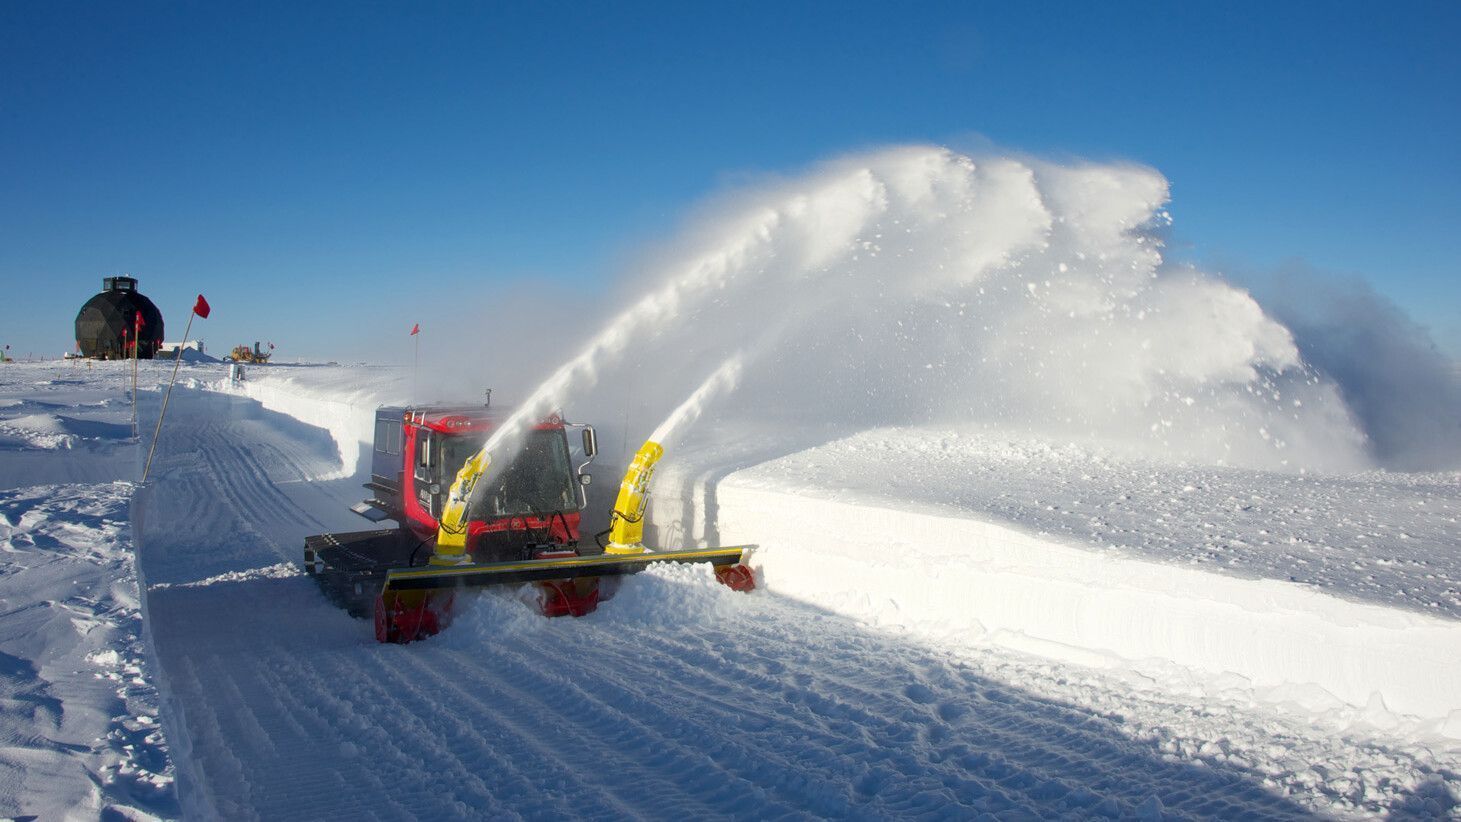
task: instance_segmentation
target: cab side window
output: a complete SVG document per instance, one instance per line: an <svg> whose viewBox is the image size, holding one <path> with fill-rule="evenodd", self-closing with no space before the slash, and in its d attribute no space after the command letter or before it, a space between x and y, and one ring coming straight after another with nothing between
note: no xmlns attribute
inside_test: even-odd
<svg viewBox="0 0 1461 822"><path fill-rule="evenodd" d="M434 459L433 449L435 434L425 428L417 432L415 454L415 478L422 481L432 481L432 467Z"/></svg>

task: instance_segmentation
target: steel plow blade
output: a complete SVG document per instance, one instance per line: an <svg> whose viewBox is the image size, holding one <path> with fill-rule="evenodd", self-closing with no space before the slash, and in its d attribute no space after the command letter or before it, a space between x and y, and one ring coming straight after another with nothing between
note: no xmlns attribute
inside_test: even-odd
<svg viewBox="0 0 1461 822"><path fill-rule="evenodd" d="M708 563L719 569L743 564L756 545L666 551L638 554L581 556L474 564L396 569L387 572L385 592L449 588L482 587L503 584L572 579L582 577L616 576L635 573L655 563Z"/></svg>

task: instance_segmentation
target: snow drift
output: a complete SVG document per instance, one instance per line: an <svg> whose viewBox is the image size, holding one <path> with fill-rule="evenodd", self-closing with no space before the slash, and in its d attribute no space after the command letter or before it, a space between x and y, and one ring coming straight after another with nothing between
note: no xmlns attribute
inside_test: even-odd
<svg viewBox="0 0 1461 822"><path fill-rule="evenodd" d="M102 445L125 440L132 435L131 426L127 424L86 419L49 413L38 413L0 420L0 448L71 449L85 444Z"/></svg>

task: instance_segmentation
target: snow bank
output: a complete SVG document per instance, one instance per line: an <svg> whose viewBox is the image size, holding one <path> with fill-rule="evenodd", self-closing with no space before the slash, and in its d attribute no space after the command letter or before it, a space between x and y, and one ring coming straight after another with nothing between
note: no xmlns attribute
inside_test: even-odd
<svg viewBox="0 0 1461 822"><path fill-rule="evenodd" d="M0 447L51 449L69 449L85 443L101 443L128 440L132 435L132 427L127 424L85 419L50 413L39 413L0 420Z"/></svg>
<svg viewBox="0 0 1461 822"><path fill-rule="evenodd" d="M403 394L398 376L385 369L374 369L368 372L352 369L289 369L257 367L246 370L246 379L235 383L226 378L207 383L207 388L244 395L257 401L265 408L328 431L338 446L341 465L340 470L316 479L331 479L354 476L373 445L375 411L380 405L400 401Z"/></svg>
<svg viewBox="0 0 1461 822"><path fill-rule="evenodd" d="M138 460L131 422L131 363L106 363L41 362L6 364L0 373L0 626L0 818L83 819L145 819L177 817L173 767L158 719L159 697L150 660L145 659L137 580L126 514Z"/></svg>
<svg viewBox="0 0 1461 822"><path fill-rule="evenodd" d="M0 579L0 725L0 816L54 818L141 818L143 814L168 814L176 809L172 800L173 770L157 718L158 696L144 665L138 610L138 591L125 515L131 483L120 481L103 484L38 485L0 492L0 553L6 560Z"/></svg>
<svg viewBox="0 0 1461 822"><path fill-rule="evenodd" d="M1309 696L1307 708L1321 710L1342 702L1435 720L1434 727L1461 739L1461 623L1377 605L1350 602L1284 582L1228 576L1138 560L1116 558L1033 535L990 521L756 487L734 474L713 490L720 538L730 542L752 542L763 546L757 559L767 585L779 595L798 598L830 611L959 645L995 644L1068 661L1102 666L1132 666L1160 658L1210 675L1242 676L1255 691L1298 685L1314 686L1331 696ZM679 500L656 503L650 518L658 523L680 520ZM1273 694L1274 698L1292 698L1292 686Z"/></svg>

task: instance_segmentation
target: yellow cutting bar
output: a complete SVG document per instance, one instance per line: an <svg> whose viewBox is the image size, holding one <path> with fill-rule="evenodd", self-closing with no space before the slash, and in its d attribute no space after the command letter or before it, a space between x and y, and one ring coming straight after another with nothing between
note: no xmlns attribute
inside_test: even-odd
<svg viewBox="0 0 1461 822"><path fill-rule="evenodd" d="M614 576L637 572L657 562L689 563L708 563L716 567L743 563L755 545L682 550L626 555L602 555L458 565L395 569L387 572L384 592L482 586L584 577Z"/></svg>

